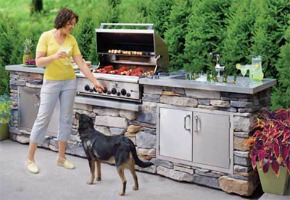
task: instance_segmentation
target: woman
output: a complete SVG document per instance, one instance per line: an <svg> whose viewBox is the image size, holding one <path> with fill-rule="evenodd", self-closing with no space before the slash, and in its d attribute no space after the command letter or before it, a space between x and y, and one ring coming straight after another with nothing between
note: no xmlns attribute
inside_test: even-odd
<svg viewBox="0 0 290 200"><path fill-rule="evenodd" d="M58 12L54 22L55 29L42 33L36 49L36 63L37 67L41 67L46 66L43 83L41 90L39 111L31 132L27 163L27 168L30 172L35 174L39 173L39 169L36 164L34 157L38 144L44 141L48 126L57 101L60 101L60 106L58 134L57 136L59 148L57 163L58 165L68 169L74 169L74 164L67 160L65 156L65 152L68 140L70 136L72 125L73 105L76 92L76 77L73 69L70 63L69 57L72 57L75 62L83 73L92 83L98 92L102 92L103 88L101 84L96 79L92 74L83 59L77 43L74 37L70 34L78 20L78 16L71 9L63 8Z"/></svg>

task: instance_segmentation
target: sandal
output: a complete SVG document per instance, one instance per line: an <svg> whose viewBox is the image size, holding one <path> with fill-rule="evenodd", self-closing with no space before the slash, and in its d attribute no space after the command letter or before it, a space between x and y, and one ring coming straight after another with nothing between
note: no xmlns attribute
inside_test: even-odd
<svg viewBox="0 0 290 200"><path fill-rule="evenodd" d="M61 161L58 157L57 164L57 165L63 167L67 169L74 169L75 168L74 164L66 159L63 161Z"/></svg>
<svg viewBox="0 0 290 200"><path fill-rule="evenodd" d="M27 160L27 168L30 173L37 174L39 173L39 169L34 161Z"/></svg>

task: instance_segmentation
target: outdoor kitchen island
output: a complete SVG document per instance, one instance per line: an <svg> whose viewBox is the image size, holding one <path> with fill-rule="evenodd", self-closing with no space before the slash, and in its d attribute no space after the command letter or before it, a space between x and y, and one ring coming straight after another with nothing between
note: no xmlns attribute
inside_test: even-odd
<svg viewBox="0 0 290 200"><path fill-rule="evenodd" d="M258 112L264 109L269 109L271 87L275 85L276 81L272 79L264 79L262 83L244 85L243 79L238 79L236 84L228 83L214 83L193 81L160 76L156 79L146 78L140 78L139 83L142 88L142 102L133 102L94 96L88 96L76 95L74 111L86 113L95 119L95 128L107 135L123 134L134 141L140 157L152 161L155 165L145 169L137 168L138 170L160 175L179 181L199 184L246 196L250 196L258 185L258 177L256 171L252 170L250 159L247 150L243 149L243 141L249 137L249 131ZM37 113L43 69L22 67L21 65L12 65L5 68L10 71L10 89L13 102L13 117L10 124L10 138L21 143L28 143L31 128ZM42 146L52 150L57 150L57 143L55 138L57 128L56 109L49 130L49 135ZM67 153L84 157L85 155L81 145L79 137L74 129L68 146ZM78 73L78 80L82 75ZM243 85L239 84L241 80Z"/></svg>

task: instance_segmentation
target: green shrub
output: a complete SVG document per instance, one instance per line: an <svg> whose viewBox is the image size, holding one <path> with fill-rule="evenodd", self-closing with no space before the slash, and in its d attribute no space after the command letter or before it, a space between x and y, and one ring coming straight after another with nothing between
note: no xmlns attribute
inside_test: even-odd
<svg viewBox="0 0 290 200"><path fill-rule="evenodd" d="M187 34L189 29L188 28L188 20L191 14L192 5L191 4L191 0L179 0L172 6L172 10L170 14L168 28L167 26L167 31L165 32L164 37L165 41L168 46L169 50L170 62L170 66L171 70L177 70L183 67L182 62L183 64L184 57L185 41L185 37Z"/></svg>
<svg viewBox="0 0 290 200"><path fill-rule="evenodd" d="M32 0L31 9L31 13L37 12L41 12L43 8L43 0Z"/></svg>
<svg viewBox="0 0 290 200"><path fill-rule="evenodd" d="M189 30L186 36L185 49L185 63L184 67L187 71L192 72L192 71L197 72L212 70L213 66L209 58L209 53L211 52L221 54L221 45L224 38L225 33L226 29L226 25L225 20L228 13L228 9L230 6L231 0L205 0L201 1L197 0L194 0L192 14L189 20L189 24L188 26Z"/></svg>
<svg viewBox="0 0 290 200"><path fill-rule="evenodd" d="M249 50L252 44L252 38L253 34L252 32L257 10L255 5L254 5L252 0L248 0L240 1L237 0L232 3L230 9L229 15L227 20L227 24L226 35L224 40L222 44L222 63L224 63L226 67L227 72L230 74L236 72L235 65L238 63L246 64L252 62L249 56L251 53Z"/></svg>
<svg viewBox="0 0 290 200"><path fill-rule="evenodd" d="M10 121L11 115L11 108L12 102L9 97L10 96L5 95L1 95L0 98L0 125L3 124L8 123Z"/></svg>
<svg viewBox="0 0 290 200"><path fill-rule="evenodd" d="M169 18L172 7L174 1L170 0L153 0L151 3L152 6L150 7L149 12L149 18L150 18L152 23L154 23L154 28L156 32L160 35L160 37L164 38L164 35L167 29L169 22Z"/></svg>
<svg viewBox="0 0 290 200"><path fill-rule="evenodd" d="M0 95L7 94L9 94L9 72L5 70L5 67L0 65Z"/></svg>
<svg viewBox="0 0 290 200"><path fill-rule="evenodd" d="M5 94L9 94L9 72L5 70L5 66L12 63L21 63L22 58L23 57L18 55L22 55L22 43L17 40L20 36L19 32L14 24L9 18L4 16L0 13L0 93L1 95Z"/></svg>
<svg viewBox="0 0 290 200"><path fill-rule="evenodd" d="M107 17L108 21L106 22L117 23L119 22L119 5L121 2L121 0L108 0L109 11L110 15L107 16L108 18Z"/></svg>
<svg viewBox="0 0 290 200"><path fill-rule="evenodd" d="M278 76L278 84L275 88L273 94L272 92L271 100L272 104L271 109L274 110L281 108L285 108L286 109L290 107L290 28L288 25L288 28L286 32L284 37L287 42L286 44L281 47L280 57L277 64ZM289 23L290 25L290 20Z"/></svg>
<svg viewBox="0 0 290 200"><path fill-rule="evenodd" d="M256 18L255 23L253 29L253 44L250 49L252 54L262 56L262 64L265 77L272 78L277 78L278 73L275 67L278 57L280 50L281 43L283 40L283 35L285 31L288 26L287 21L287 11L289 14L290 8L290 3L287 4L285 0L279 0L275 1L267 0L258 0L257 12L258 14Z"/></svg>
<svg viewBox="0 0 290 200"><path fill-rule="evenodd" d="M84 59L87 60L89 60L93 62L91 55L93 53L91 48L92 44L96 45L95 39L96 41L95 25L93 22L92 18L91 18L88 16L83 19L80 20L79 24L78 31L76 34L76 38L78 42L78 44ZM96 47L95 45L94 52L96 52Z"/></svg>
<svg viewBox="0 0 290 200"><path fill-rule="evenodd" d="M120 22L133 23L152 23L152 22L149 17L149 12L150 6L149 1L145 0L146 1L138 1L131 0L127 1L122 1L118 8L119 8L119 20ZM128 8L130 8L130 12L128 12Z"/></svg>

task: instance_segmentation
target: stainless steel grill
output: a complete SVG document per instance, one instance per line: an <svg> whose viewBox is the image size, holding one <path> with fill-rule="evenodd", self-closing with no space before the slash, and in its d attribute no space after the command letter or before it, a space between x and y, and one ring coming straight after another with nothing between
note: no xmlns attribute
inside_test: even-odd
<svg viewBox="0 0 290 200"><path fill-rule="evenodd" d="M99 68L93 71L94 76L98 79L105 88L103 93L96 92L90 82L82 76L78 79L78 83L77 90L79 95L83 95L110 98L131 101L141 102L142 94L142 88L139 84L139 78L146 76L151 76L159 72L167 71L169 64L169 58L167 45L163 41L155 32L153 29L153 24L134 24L112 23L102 23L99 29L96 29L97 48L97 52L99 56ZM139 29L142 27L148 29Z"/></svg>

